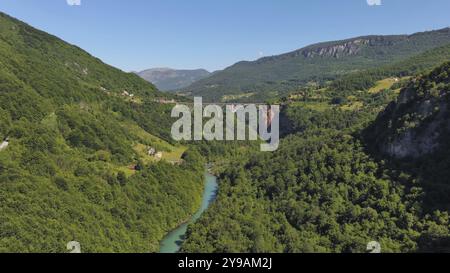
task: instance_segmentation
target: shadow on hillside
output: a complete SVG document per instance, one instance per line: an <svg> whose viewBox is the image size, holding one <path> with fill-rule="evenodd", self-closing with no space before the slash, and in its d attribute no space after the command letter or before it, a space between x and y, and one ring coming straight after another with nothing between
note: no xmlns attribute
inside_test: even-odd
<svg viewBox="0 0 450 273"><path fill-rule="evenodd" d="M450 237L438 237L432 236L428 234L422 234L418 240L418 252L423 253L450 253Z"/></svg>
<svg viewBox="0 0 450 273"><path fill-rule="evenodd" d="M391 178L405 186L406 192L411 192L412 189L419 187L423 191L421 208L424 214L430 214L437 210L450 213L450 150L446 147L441 149L433 154L417 159L410 158L400 159L396 159L380 153L380 151L366 146L366 152L374 158L382 167L380 171L387 172Z"/></svg>

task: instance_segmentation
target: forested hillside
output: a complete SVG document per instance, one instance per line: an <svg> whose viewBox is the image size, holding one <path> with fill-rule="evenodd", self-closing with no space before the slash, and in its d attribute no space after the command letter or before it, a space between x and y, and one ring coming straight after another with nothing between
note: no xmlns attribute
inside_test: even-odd
<svg viewBox="0 0 450 273"><path fill-rule="evenodd" d="M220 185L217 199L197 223L190 225L182 252L365 252L369 241L379 241L383 252L450 252L450 230L449 137L449 64L441 64L450 60L450 29L401 36L369 36L342 41L318 44L291 53L238 64L199 83L190 95L204 95L205 100L243 101L265 100L282 105L280 149L273 153L260 153L258 142L212 142L176 143L169 137L172 123L170 100L181 98L159 92L155 87L132 73L126 73L107 65L79 48L0 13L0 252L67 252L66 245L69 241L79 241L83 252L157 252L163 236L188 219L200 205L206 160L214 163L213 170L218 176ZM160 158L150 155L150 147L162 153Z"/></svg>
<svg viewBox="0 0 450 273"><path fill-rule="evenodd" d="M365 130L365 138L371 149L378 157L390 157L392 165L412 173L417 179L417 183L428 190L425 198L427 207L431 209L435 208L450 211L450 205L449 199L450 193L449 175L450 167L450 159L449 155L450 143L449 133L450 129L449 103L450 83L450 63L446 63L425 76L414 79L403 89L397 100L393 102L380 114L375 123Z"/></svg>
<svg viewBox="0 0 450 273"><path fill-rule="evenodd" d="M341 77L332 83L332 88L341 92L351 92L368 89L376 85L377 81L390 77L395 77L402 78L402 77L415 75L434 68L446 60L450 60L450 43L445 46L434 48L423 53L399 62L377 68L368 69L364 71L356 73L352 73Z"/></svg>
<svg viewBox="0 0 450 273"><path fill-rule="evenodd" d="M448 132L450 123L448 111L449 110L450 76L450 62L439 67L426 76L414 79L410 82L406 88L402 90L397 100L389 105L385 111L381 113L370 134L374 141L377 149L381 152L397 158L404 158L408 157L417 158L433 153L448 142Z"/></svg>
<svg viewBox="0 0 450 273"><path fill-rule="evenodd" d="M107 65L80 49L52 36L35 29L4 14L0 14L0 139L7 139L9 146L0 148L0 252L67 252L66 245L69 241L80 241L83 252L158 252L160 239L169 231L188 218L199 207L203 186L204 162L197 152L178 146L168 143L171 123L169 106L158 104L154 101L160 97L168 98L136 75L128 74ZM176 165L150 158L141 147L152 146L169 155L183 156L184 164Z"/></svg>
<svg viewBox="0 0 450 273"><path fill-rule="evenodd" d="M405 130L416 130L409 121L415 116L410 108L421 109L420 105L430 99L447 103L448 79L448 63L423 77L411 80L400 96L400 101L408 94L407 106L389 106L386 113L376 120L380 106L384 107L396 96L398 85L371 94L368 90L353 93L359 107L321 102L309 97L287 102L283 114L286 122L293 126L275 154L257 153L233 161L226 169L219 171L221 184L218 198L215 204L200 221L189 229L188 239L183 247L184 252L198 251L207 252L365 252L369 241L379 241L383 252L448 252L450 248L448 161L448 144L439 147L435 160L428 156L421 161L397 162L388 156L376 154L367 148L373 144L370 139L363 138L362 130L372 123L378 130L369 129L367 135L386 140L384 134L401 134L398 124L405 124ZM435 119L444 116L433 112L447 113L447 106L442 105L437 111L433 106L429 116L418 117L417 130L421 127L420 123L431 124ZM400 117L409 117L405 121Z"/></svg>
<svg viewBox="0 0 450 273"><path fill-rule="evenodd" d="M215 73L206 79L196 82L188 88L183 89L183 93L195 96L203 96L205 100L216 101L261 101L278 96L284 92L309 84L321 84L327 81L336 79L346 74L383 66L401 61L434 48L450 44L450 27L445 29L408 35L380 36L366 36L345 40L316 44L288 53L276 56L266 57L252 62L242 61L226 69Z"/></svg>

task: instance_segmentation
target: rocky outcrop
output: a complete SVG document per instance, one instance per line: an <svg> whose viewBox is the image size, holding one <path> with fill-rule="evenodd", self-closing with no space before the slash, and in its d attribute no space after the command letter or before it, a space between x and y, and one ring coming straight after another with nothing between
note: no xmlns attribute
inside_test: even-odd
<svg viewBox="0 0 450 273"><path fill-rule="evenodd" d="M392 102L386 109L377 119L373 126L367 130L367 137L379 152L395 158L419 158L431 154L449 146L450 120L450 62L436 69L428 75L418 79L413 80L401 93L396 102Z"/></svg>
<svg viewBox="0 0 450 273"><path fill-rule="evenodd" d="M428 110L426 116L431 117L431 121L420 124L417 128L408 129L399 135L391 138L381 146L382 151L392 157L399 158L405 158L407 157L418 158L424 155L430 154L440 147L440 140L441 134L449 129L449 124L446 118L448 106L447 104L441 104L439 108L443 109L434 117L432 117L433 113ZM431 103L428 101L422 104L419 108L431 108Z"/></svg>
<svg viewBox="0 0 450 273"><path fill-rule="evenodd" d="M369 44L369 40L365 39L357 39L352 41L346 42L342 44L335 45L323 47L319 47L314 49L308 50L304 50L301 54L307 58L311 58L316 56L325 57L332 57L337 58L345 56L350 56L355 55L359 53L363 45Z"/></svg>

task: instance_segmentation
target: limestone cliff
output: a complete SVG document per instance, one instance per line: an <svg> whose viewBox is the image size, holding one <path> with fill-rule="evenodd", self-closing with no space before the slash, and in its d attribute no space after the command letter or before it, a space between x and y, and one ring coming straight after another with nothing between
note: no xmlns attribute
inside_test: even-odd
<svg viewBox="0 0 450 273"><path fill-rule="evenodd" d="M448 135L450 131L450 99L449 95L450 91L450 63L446 63L425 76L412 80L410 84L401 93L396 102L392 102L380 115L375 123L368 131L368 138L375 143L375 147L382 153L397 158L418 158L433 153L448 146Z"/></svg>

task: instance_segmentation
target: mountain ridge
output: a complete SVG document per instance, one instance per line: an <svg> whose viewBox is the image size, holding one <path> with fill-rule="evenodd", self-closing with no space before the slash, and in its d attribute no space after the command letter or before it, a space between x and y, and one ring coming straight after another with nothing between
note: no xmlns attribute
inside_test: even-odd
<svg viewBox="0 0 450 273"><path fill-rule="evenodd" d="M376 67L403 60L430 49L450 43L450 28L447 27L439 30L420 32L409 35L373 35L363 36L342 40L319 43L311 45L283 54L261 58L255 61L244 61L238 62L223 70L215 73L206 79L200 80L183 89L181 93L196 96L202 96L207 100L224 100L228 97L250 94L246 99L251 100L265 100L275 96L283 91L297 88L310 82L321 83L335 79L339 76L364 69L368 67Z"/></svg>

